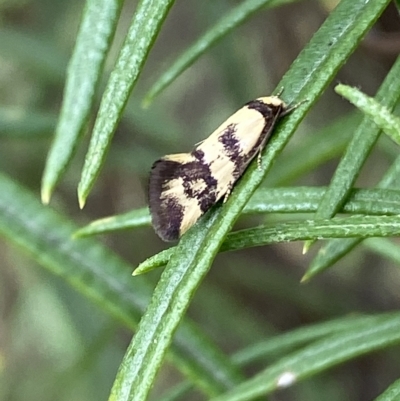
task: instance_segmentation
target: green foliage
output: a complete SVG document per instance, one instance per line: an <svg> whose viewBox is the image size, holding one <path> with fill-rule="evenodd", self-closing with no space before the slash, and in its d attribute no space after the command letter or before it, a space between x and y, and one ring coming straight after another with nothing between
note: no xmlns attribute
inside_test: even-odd
<svg viewBox="0 0 400 401"><path fill-rule="evenodd" d="M289 0L202 1L142 0L134 7L119 0L75 2L26 1L0 4L0 13L6 23L0 31L0 87L4 88L0 105L0 233L4 239L4 269L0 270L1 325L7 334L0 336L0 399L104 399L109 392L114 401L172 400L202 398L222 401L257 400L278 390L286 392L287 399L357 399L360 372L345 371L357 357L372 358L368 372L378 379L367 396L381 401L395 399L399 391L397 363L400 338L397 293L400 252L391 238L400 235L399 149L382 132L399 144L400 121L395 112L400 94L400 58L379 81L373 68L365 68L359 60L349 85L339 85L334 89L361 110L343 114L330 86L376 22L389 6L389 0L341 0L335 9L322 8L330 2L313 2L304 6ZM254 98L266 94L266 76L280 69L285 76L274 84L287 104L303 103L277 126L259 165L253 163L236 185L227 203L215 205L174 247L162 250L152 231L145 201L145 184L152 161L163 154L186 151L239 106L234 98L257 86ZM304 7L311 22L317 4L324 18L290 66L284 52L298 35L286 20ZM328 241L314 256L302 256L293 241L306 241L306 248L321 238ZM380 85L375 99L354 88L364 82ZM123 329L136 332L127 349L114 333ZM348 254L347 270L324 272ZM87 216L74 210L76 187L81 208L89 200ZM30 18L32 35L15 16ZM89 147L82 167L86 131L90 132ZM215 260L219 252L240 250L247 258L232 252ZM107 246L93 235L109 233ZM46 204L53 198L54 208L38 203L40 180L42 202ZM24 13L27 6L41 10L35 16ZM355 184L365 163L368 174ZM380 360L375 364L372 353L379 351ZM370 251L379 263L364 257ZM230 232L238 221L242 229ZM330 97L323 111L324 94ZM307 114L306 127L298 127ZM143 102L150 106L146 111L139 107ZM345 376L347 386L337 386ZM313 110L321 110L319 122ZM337 168L332 160L341 157ZM92 221L94 216L110 216Z"/></svg>

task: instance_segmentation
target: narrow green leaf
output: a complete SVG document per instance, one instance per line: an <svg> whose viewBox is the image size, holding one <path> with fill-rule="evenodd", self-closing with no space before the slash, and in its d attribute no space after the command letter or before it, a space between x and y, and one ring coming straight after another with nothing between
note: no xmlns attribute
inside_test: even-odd
<svg viewBox="0 0 400 401"><path fill-rule="evenodd" d="M266 225L262 225L255 228L237 231L230 233L221 247L221 251L230 251L244 249L250 247L263 246L281 242L285 242L320 239L321 240L335 238L365 238L383 236L400 236L400 216L356 216L358 215L344 218L336 218L328 219L295 221L293 222ZM142 262L135 270L134 275L138 275L149 271L168 263L177 249L174 247L163 251ZM301 281L305 281L308 277L306 274Z"/></svg>
<svg viewBox="0 0 400 401"><path fill-rule="evenodd" d="M202 55L220 40L241 24L251 17L263 7L268 8L276 7L288 3L296 1L297 0L245 0L225 15L193 44L158 78L144 98L144 105L147 107L154 99L161 92L173 81Z"/></svg>
<svg viewBox="0 0 400 401"><path fill-rule="evenodd" d="M371 122L366 116L356 131L341 160L330 183L329 189L321 202L315 217L318 218L327 218L331 217L339 210L340 206L344 201L356 179L364 163L376 142L380 134L380 128ZM400 96L400 56L396 61L391 70L382 84L376 96L377 100L390 109L393 108ZM304 249L308 249L313 243L307 243Z"/></svg>
<svg viewBox="0 0 400 401"><path fill-rule="evenodd" d="M348 316L320 323L308 325L285 333L281 333L266 340L249 346L233 354L231 359L234 364L241 367L246 366L258 361L265 362L266 359L275 358L286 355L290 351L292 351L318 340L336 333L344 333L361 329L365 329L374 325L386 322L389 318L393 316L393 312L384 314L367 316L363 315L355 316L357 315ZM178 399L193 387L189 382L183 382L173 388L167 393L160 397L160 401L174 401Z"/></svg>
<svg viewBox="0 0 400 401"><path fill-rule="evenodd" d="M150 50L165 18L174 0L142 0L138 5L128 33L104 92L95 124L78 188L78 196L80 207L83 207L103 163L117 125L119 121L132 89L138 78Z"/></svg>
<svg viewBox="0 0 400 401"><path fill-rule="evenodd" d="M162 251L152 256L141 263L139 265L132 273L133 276L143 275L141 274L147 273L156 268L164 266L168 263L176 250L176 246Z"/></svg>
<svg viewBox="0 0 400 401"><path fill-rule="evenodd" d="M344 238L342 239L332 239L327 242L327 244L323 244L315 257L310 264L301 281L305 282L309 280L316 275L319 274L326 269L331 266L346 255L360 243L364 238ZM315 241L310 241L311 244Z"/></svg>
<svg viewBox="0 0 400 401"><path fill-rule="evenodd" d="M60 180L72 157L88 121L93 104L95 94L101 75L103 66L112 40L122 4L122 0L87 0L85 6L75 48L68 67L67 76L64 92L64 96L59 119L56 129L54 141L48 155L43 175L41 194L43 203L48 203L56 185Z"/></svg>
<svg viewBox="0 0 400 401"><path fill-rule="evenodd" d="M114 216L107 217L96 220L85 226L81 228L74 233L75 238L116 231L117 230L136 228L144 226L148 226L151 224L151 220L148 208L141 208L130 212Z"/></svg>
<svg viewBox="0 0 400 401"><path fill-rule="evenodd" d="M261 188L257 190L243 211L244 214L265 213L309 213L315 211L318 207L320 201L326 192L328 187L291 187L287 188ZM398 214L400 203L400 191L396 190L380 189L352 189L348 199L340 211L344 213L382 215Z"/></svg>
<svg viewBox="0 0 400 401"><path fill-rule="evenodd" d="M308 213L317 211L319 203L327 189L326 187L295 187L293 188L262 188L258 189L243 210L243 214L270 213ZM354 189L345 205L340 212L348 213L380 215L396 214L400 214L400 191L379 189L371 190ZM76 237L82 237L119 230L135 228L150 225L151 220L148 208L142 208L123 214L104 218L97 220L78 230L74 235Z"/></svg>
<svg viewBox="0 0 400 401"><path fill-rule="evenodd" d="M196 277L203 274L203 264L198 262L198 255L200 251L196 249L198 241L203 241L209 227L215 221L216 215L208 215L208 221L197 231L191 230L186 235L186 244L189 240L192 251L188 252L183 248L177 250L171 262L175 263L175 268L164 271L155 290L147 312L143 317L140 324L140 328L129 347L122 363L110 395L110 400L134 400L145 399L154 379L156 371L155 367L159 367L164 354L160 354L158 350L160 347L166 351L171 339L167 334L168 324L176 326L180 322L185 305L191 297L190 289L181 290L181 286L187 282L193 283L194 278L200 280ZM136 357L146 361L145 366L132 362ZM207 250L212 253L202 257L207 259L217 251L211 247ZM190 254L191 271L186 270L187 259ZM149 371L145 376L141 370ZM135 348L136 344L140 345L141 349Z"/></svg>
<svg viewBox="0 0 400 401"><path fill-rule="evenodd" d="M388 387L380 396L375 399L375 401L396 401L400 399L400 379L398 380L397 380Z"/></svg>
<svg viewBox="0 0 400 401"><path fill-rule="evenodd" d="M312 342L336 333L343 333L360 329L365 329L377 323L387 321L388 317L393 316L392 312L387 314L367 316L358 316L354 315L336 319L330 320L326 322L308 325L285 333L282 333L266 340L247 347L235 353L232 357L232 361L240 366L245 366L258 361L264 361L268 358L286 355L288 351L292 351Z"/></svg>
<svg viewBox="0 0 400 401"><path fill-rule="evenodd" d="M135 330L152 294L152 286L143 277L133 279L130 275L132 267L100 243L91 238L76 240L71 238L77 227L70 223L70 219L63 217L48 207L45 207L38 202L37 197L21 187L0 173L0 234L19 246L40 265L61 278L86 297L131 329ZM176 366L189 377L194 378L198 386L209 395L230 387L237 379L237 371L222 352L215 346L192 324L186 321L181 324L169 355ZM220 372L217 377L214 372Z"/></svg>
<svg viewBox="0 0 400 401"><path fill-rule="evenodd" d="M291 149L286 150L273 166L270 173L265 180L265 185L270 187L292 184L294 180L311 171L315 171L316 167L341 155L346 147L351 137L349 127L356 127L362 118L359 114L353 113L337 119L322 129L311 133L311 135L303 139L297 145Z"/></svg>
<svg viewBox="0 0 400 401"><path fill-rule="evenodd" d="M398 329L400 322L400 315L396 313L386 317L386 319L378 319L375 323L363 328L357 327L346 332L342 332L323 339L278 361L265 370L235 388L229 392L212 399L212 401L244 401L251 400L258 396L266 395L278 389L292 385L306 378L327 370L332 367L359 356L392 346L400 343L400 333Z"/></svg>
<svg viewBox="0 0 400 401"><path fill-rule="evenodd" d="M307 281L324 270L331 266L340 259L347 254L360 243L363 239L335 239L330 241L320 249L316 256L310 265L302 279L302 281ZM394 188L399 187L399 182L398 177L400 177L400 157L398 157L392 165L378 185L379 188Z"/></svg>
<svg viewBox="0 0 400 401"><path fill-rule="evenodd" d="M296 241L300 240L313 239L348 238L361 237L365 238L372 237L397 236L400 235L400 216L358 216L356 215L344 218L335 218L323 220L310 220L278 224L273 227L269 226L260 226L252 229L236 231L229 235L226 241L221 248L222 251L234 250L248 247L265 245L277 242Z"/></svg>
<svg viewBox="0 0 400 401"><path fill-rule="evenodd" d="M325 22L296 60L278 86L285 88L285 100L289 103L295 103L305 99L309 100L286 118L284 124L280 124L264 153L261 169L254 164L250 166L223 207L215 208L213 213L206 214L201 222L188 231L181 240L162 275L146 313L141 320L139 331L128 348L111 393L111 400L125 401L130 400L140 401L145 400L171 341L174 333L186 310L197 288L209 269L214 258L227 233L232 227L247 202L270 168L272 162L282 150L294 132L304 115L331 80L336 72L353 51L368 29L376 20L390 0L377 0L373 2L362 0L342 0Z"/></svg>
<svg viewBox="0 0 400 401"><path fill-rule="evenodd" d="M135 328L142 312L148 302L151 288L144 280L139 281L129 280L129 273L125 269L129 271L129 264L124 262L114 254L91 238L75 241L71 239L75 227L51 209L40 204L36 197L0 173L0 233L7 238L17 244L34 258L40 264L54 274L61 277L72 286L106 310L123 321L131 328Z"/></svg>
<svg viewBox="0 0 400 401"><path fill-rule="evenodd" d="M383 106L378 102L372 98L366 95L357 89L346 85L339 84L335 88L336 92L348 100L358 108L365 114L396 143L400 145L400 119L392 114L387 107Z"/></svg>

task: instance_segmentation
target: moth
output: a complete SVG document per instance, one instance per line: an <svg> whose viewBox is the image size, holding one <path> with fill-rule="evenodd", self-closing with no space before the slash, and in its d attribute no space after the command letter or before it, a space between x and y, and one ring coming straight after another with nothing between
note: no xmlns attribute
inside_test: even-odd
<svg viewBox="0 0 400 401"><path fill-rule="evenodd" d="M269 138L277 121L292 111L297 105L289 107L277 96L269 96L256 99L247 103L223 123L207 138L195 146L191 153L184 153L167 155L158 160L153 164L149 181L149 204L153 227L160 238L165 241L172 241L180 238L208 209L222 198L226 202L236 182L241 176L255 156L259 157Z"/></svg>

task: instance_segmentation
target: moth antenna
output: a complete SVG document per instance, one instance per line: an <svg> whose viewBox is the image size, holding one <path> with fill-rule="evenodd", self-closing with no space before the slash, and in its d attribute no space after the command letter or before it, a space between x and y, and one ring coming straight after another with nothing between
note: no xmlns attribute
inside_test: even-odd
<svg viewBox="0 0 400 401"><path fill-rule="evenodd" d="M287 115L293 111L304 103L308 102L310 100L306 99L304 99L299 102L295 104L292 106L289 105L289 106L285 111L281 113L280 117L283 117Z"/></svg>

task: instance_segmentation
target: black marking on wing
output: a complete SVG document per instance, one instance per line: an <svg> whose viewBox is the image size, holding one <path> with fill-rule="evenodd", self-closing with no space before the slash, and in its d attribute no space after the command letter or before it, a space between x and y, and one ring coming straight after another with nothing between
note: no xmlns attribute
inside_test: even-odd
<svg viewBox="0 0 400 401"><path fill-rule="evenodd" d="M184 208L180 203L178 197L171 196L163 199L161 197L165 183L172 179L176 178L181 164L174 161L160 159L153 164L149 182L149 205L153 226L156 232L163 241L172 241L178 239L180 235L180 229L183 218Z"/></svg>
<svg viewBox="0 0 400 401"><path fill-rule="evenodd" d="M225 153L235 165L232 184L237 181L246 169L249 164L256 155L264 148L277 121L284 110L283 104L276 105L265 103L260 100L254 100L247 103L244 107L255 110L263 116L265 123L263 130L261 131L253 149L247 153L240 152L240 139L235 134L237 125L232 124L228 126L226 130L220 135L219 140L224 146Z"/></svg>
<svg viewBox="0 0 400 401"><path fill-rule="evenodd" d="M273 119L273 120L282 113L283 109L283 105L282 104L276 105L274 105L270 103L265 103L260 100L254 100L249 102L244 106L247 106L249 109L253 109L261 113L266 121Z"/></svg>
<svg viewBox="0 0 400 401"><path fill-rule="evenodd" d="M237 124L230 124L218 138L218 141L223 144L224 150L225 155L229 157L229 158L233 163L240 155L240 149L241 151L240 140L235 136L236 128Z"/></svg>
<svg viewBox="0 0 400 401"><path fill-rule="evenodd" d="M233 178L235 182L238 179L243 171L243 166L246 156L242 156L240 139L235 135L237 124L230 124L219 137L218 141L223 144L225 154L229 159L235 166L233 173Z"/></svg>
<svg viewBox="0 0 400 401"><path fill-rule="evenodd" d="M151 172L149 186L149 202L153 225L157 234L165 241L172 241L178 239L181 234L181 227L185 212L184 199L180 199L172 193L162 196L168 182L178 178L182 180L183 190L185 196L190 199L196 199L199 208L202 214L208 210L217 201L217 188L218 182L212 175L209 166L204 161L204 153L200 150L196 150L190 154L194 157L193 161L182 163L176 161L161 159L154 164Z"/></svg>
<svg viewBox="0 0 400 401"><path fill-rule="evenodd" d="M208 165L204 160L204 151L197 149L192 152L192 156L197 160L182 165L182 169L180 177L182 178L184 183L185 193L188 197L197 199L200 208L203 213L209 209L216 202L218 181L213 176ZM201 189L199 189L193 187L199 183L204 185L200 185Z"/></svg>

